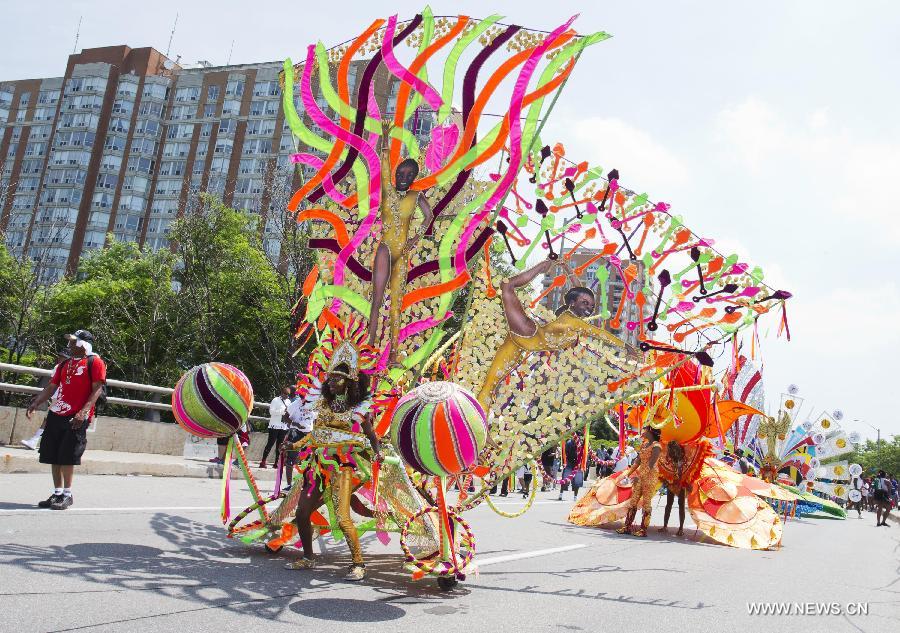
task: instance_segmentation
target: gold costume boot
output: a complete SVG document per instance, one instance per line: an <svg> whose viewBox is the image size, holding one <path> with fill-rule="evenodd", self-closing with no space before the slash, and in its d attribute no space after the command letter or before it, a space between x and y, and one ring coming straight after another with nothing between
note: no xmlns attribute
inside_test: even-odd
<svg viewBox="0 0 900 633"><path fill-rule="evenodd" d="M643 537L647 537L647 529L650 524L651 512L647 510L643 510L642 515L641 523L641 527L633 532L633 536Z"/></svg>
<svg viewBox="0 0 900 633"><path fill-rule="evenodd" d="M631 534L633 522L636 515L637 509L635 508L630 508L627 513L625 520L625 525L617 530L615 531L619 534Z"/></svg>
<svg viewBox="0 0 900 633"><path fill-rule="evenodd" d="M351 553L353 564L364 568L364 561L361 550L358 534L350 513L350 506L352 491L353 468L345 467L340 470L338 486L338 497L339 501L337 509L338 523L344 535Z"/></svg>

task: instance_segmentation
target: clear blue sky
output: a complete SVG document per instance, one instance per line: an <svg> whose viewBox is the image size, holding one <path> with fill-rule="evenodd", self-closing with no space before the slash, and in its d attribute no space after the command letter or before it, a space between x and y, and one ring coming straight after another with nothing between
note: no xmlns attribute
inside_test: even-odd
<svg viewBox="0 0 900 633"><path fill-rule="evenodd" d="M579 31L605 30L615 37L587 51L560 101L546 137L565 142L569 156L620 169L624 185L670 203L698 233L716 238L722 250L736 249L767 270L767 282L795 293L788 310L794 340L789 344L774 337L775 318L763 346L768 399L775 402L786 385L796 383L814 411L843 409L846 427L873 437L875 432L855 417L882 429L882 436L900 432L900 422L893 413L894 360L900 353L900 301L896 272L900 267L900 221L896 216L900 199L900 3L890 1L764 0L751 3L658 0L641 2L433 2L435 14L463 12L478 18L495 11L524 26L548 28L579 12ZM78 16L83 16L79 48L119 44L166 49L176 12L180 14L171 52L189 63L202 59L224 65L234 39L232 63L298 58L312 40L333 44L355 35L374 18L394 11L407 18L424 5L403 0L390 3L355 2L157 2L141 5L101 0L53 3L53 13L40 16L31 4L2 0L3 39L0 43L0 79L59 76L73 47Z"/></svg>

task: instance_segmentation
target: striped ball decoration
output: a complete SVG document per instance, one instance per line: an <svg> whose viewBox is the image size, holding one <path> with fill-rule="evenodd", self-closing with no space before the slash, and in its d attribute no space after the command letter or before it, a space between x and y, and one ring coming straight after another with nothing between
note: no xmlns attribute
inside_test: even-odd
<svg viewBox="0 0 900 633"><path fill-rule="evenodd" d="M444 477L461 473L475 464L487 438L488 427L485 412L471 392L453 383L438 381L423 384L410 391L400 399L393 414L391 426L391 436L393 444L408 466L423 474Z"/></svg>
<svg viewBox="0 0 900 633"><path fill-rule="evenodd" d="M235 433L248 418L253 404L253 389L248 379L239 369L224 363L212 362L194 367L185 373L178 382L172 395L172 410L177 423L188 432L201 438L227 437Z"/></svg>

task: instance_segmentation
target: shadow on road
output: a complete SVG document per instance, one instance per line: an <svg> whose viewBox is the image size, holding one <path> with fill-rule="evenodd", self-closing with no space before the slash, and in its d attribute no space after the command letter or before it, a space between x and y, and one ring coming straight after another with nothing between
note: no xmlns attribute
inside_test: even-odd
<svg viewBox="0 0 900 633"><path fill-rule="evenodd" d="M295 619L295 614L311 619L352 622L378 622L398 619L407 613L401 605L444 603L470 593L463 583L450 593L440 591L433 580L412 581L399 555L367 555L368 576L364 585L342 581L351 559L340 544L320 559L320 565L313 571L284 569L285 562L300 555L298 549L274 555L226 538L222 529L179 516L157 513L151 519L151 528L175 547L175 551L138 544L122 543L81 543L65 546L38 547L13 544L0 544L0 563L43 574L63 574L67 577L98 584L102 588L82 590L73 593L104 593L138 591L153 591L164 597L190 601L192 606L165 613L112 620L117 623L209 609L222 609L274 620L287 613L289 619ZM338 591L347 592L363 586L375 590L382 598L361 600L322 595ZM8 592L18 596L24 592Z"/></svg>

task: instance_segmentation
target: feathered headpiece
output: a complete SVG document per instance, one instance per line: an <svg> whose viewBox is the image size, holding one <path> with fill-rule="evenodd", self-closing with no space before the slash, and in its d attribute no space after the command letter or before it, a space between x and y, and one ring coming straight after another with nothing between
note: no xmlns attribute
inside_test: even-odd
<svg viewBox="0 0 900 633"><path fill-rule="evenodd" d="M367 337L367 325L363 319L352 318L346 323L341 323L331 328L311 355L305 374L300 376L298 382L298 392L305 392L315 379L322 380L329 373L337 373L351 379L356 380L360 372L370 374L376 371L379 358L379 351L365 342ZM335 372L335 368L344 364L350 369L346 372L340 371Z"/></svg>

